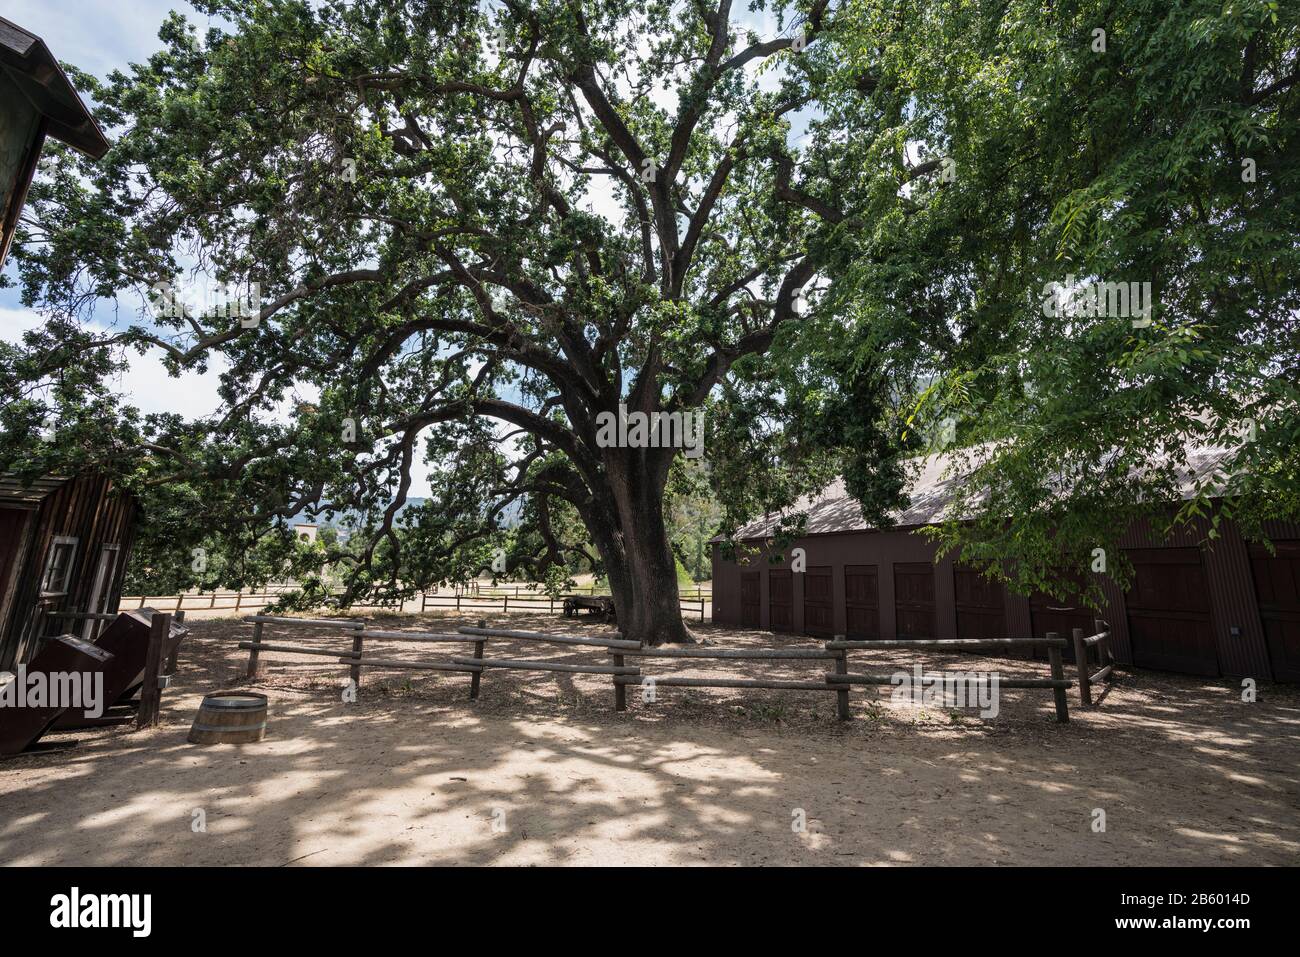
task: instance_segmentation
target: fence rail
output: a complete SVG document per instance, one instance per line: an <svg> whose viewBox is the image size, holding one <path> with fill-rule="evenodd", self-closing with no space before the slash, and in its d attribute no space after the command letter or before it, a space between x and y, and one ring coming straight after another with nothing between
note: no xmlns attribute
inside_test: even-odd
<svg viewBox="0 0 1300 957"><path fill-rule="evenodd" d="M369 630L360 622L255 615L243 619L254 626L253 641L240 641L238 648L249 651L248 678L257 677L261 651L330 656L349 668L354 687L360 685L362 666L470 673L470 699L478 698L482 672L493 669L605 675L612 677L617 712L627 709L626 688L630 685L699 688L736 688L836 692L838 718L850 720L849 696L852 687L898 684L898 675L850 672L850 652L878 650L982 651L1032 647L1047 648L1049 678L997 678L998 687L1052 692L1058 723L1069 722L1067 689L1077 683L1065 677L1062 651L1070 644L1053 631L1042 638L845 640L838 637L818 649L649 648L614 635L582 636L490 628L481 618L476 627L461 627L453 634ZM628 658L693 660L806 661L834 661L834 671L820 674L820 679L692 677L674 674L649 675L626 663ZM485 657L488 642L503 639L605 650L610 664L575 664L523 658ZM444 661L418 661L366 656L365 643L386 640L435 643L474 643L473 656L456 656ZM263 641L263 628L272 625L339 627L341 634L315 637L353 640L350 651ZM1113 658L1093 675L1086 654L1078 654L1079 684L1084 705L1092 706L1088 683L1108 679L1113 672ZM1107 659L1109 633L1098 620L1098 633L1085 638L1079 629L1073 635L1076 652L1095 645ZM991 685L993 678L941 670L923 676L937 682L960 676L964 683Z"/></svg>
<svg viewBox="0 0 1300 957"><path fill-rule="evenodd" d="M521 589L499 594L494 590L443 592L418 592L419 612L424 613L432 610L479 611L487 612L555 614L563 610L563 597L552 597ZM291 590L287 585L282 591L189 593L157 596L145 595L123 596L118 604L121 609L150 607L190 612L224 611L240 612L265 608ZM698 592L681 594L680 605L682 612L701 622L711 621L711 593ZM388 603L359 603L350 607L363 611L403 611L404 604ZM589 589L575 591L574 594L595 594Z"/></svg>
<svg viewBox="0 0 1300 957"><path fill-rule="evenodd" d="M1090 636L1084 637L1082 628L1074 628L1072 636L1079 681L1081 700L1086 707L1093 707L1092 684L1104 681L1109 685L1114 673L1115 659L1110 647L1111 634L1108 623L1101 619L1095 619L1095 625L1097 632ZM1092 647L1097 649L1100 669L1091 673L1088 652Z"/></svg>

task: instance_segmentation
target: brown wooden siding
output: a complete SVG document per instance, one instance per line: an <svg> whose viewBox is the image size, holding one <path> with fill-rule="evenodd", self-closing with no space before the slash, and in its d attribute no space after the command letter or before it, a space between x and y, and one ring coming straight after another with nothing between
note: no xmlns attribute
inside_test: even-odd
<svg viewBox="0 0 1300 957"><path fill-rule="evenodd" d="M740 622L743 627L756 629L761 627L761 575L757 572L745 572L741 578L741 588L740 592L741 610Z"/></svg>
<svg viewBox="0 0 1300 957"><path fill-rule="evenodd" d="M1006 637L1006 604L1003 586L1000 582L985 577L977 569L958 565L953 568L954 602L956 617L956 636L960 638L997 638Z"/></svg>
<svg viewBox="0 0 1300 957"><path fill-rule="evenodd" d="M0 667L6 668L27 661L35 652L38 635L78 630L74 623L47 619L49 611L84 611L90 600L100 550L104 544L120 544L117 573L107 603L108 610L116 610L120 598L125 566L133 540L137 508L133 499L114 490L109 479L91 474L70 480L46 496L35 509L35 521L29 533L29 543L16 574L13 598L5 621L0 623ZM55 538L63 536L78 539L71 567L68 594L45 599L40 596L41 579Z"/></svg>
<svg viewBox="0 0 1300 957"><path fill-rule="evenodd" d="M877 565L846 565L844 569L845 591L845 635L851 640L877 639L881 637L878 569Z"/></svg>
<svg viewBox="0 0 1300 957"><path fill-rule="evenodd" d="M833 636L834 612L833 579L831 566L807 567L804 577L804 596L803 601L804 621L803 630L805 634L822 637Z"/></svg>
<svg viewBox="0 0 1300 957"><path fill-rule="evenodd" d="M769 574L769 628L773 631L790 631L794 630L793 615L793 594L792 571L783 569L770 569Z"/></svg>
<svg viewBox="0 0 1300 957"><path fill-rule="evenodd" d="M935 585L933 565L918 563L895 563L894 568L895 603L898 636L908 638L937 638L935 620Z"/></svg>

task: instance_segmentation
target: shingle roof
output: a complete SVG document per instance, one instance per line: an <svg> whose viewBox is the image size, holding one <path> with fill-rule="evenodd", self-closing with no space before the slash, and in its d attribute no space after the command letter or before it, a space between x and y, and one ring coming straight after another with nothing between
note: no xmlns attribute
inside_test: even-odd
<svg viewBox="0 0 1300 957"><path fill-rule="evenodd" d="M29 505L38 503L51 493L69 481L69 477L45 476L34 479L29 486L24 486L14 475L4 474L0 476L0 502L15 504Z"/></svg>
<svg viewBox="0 0 1300 957"><path fill-rule="evenodd" d="M908 498L908 506L890 513L896 527L914 527L934 524L942 520L948 503L954 498L963 477L950 467L971 457L977 457L986 447L964 449L952 454L936 454L911 461L905 492ZM782 514L806 512L806 534L811 535L871 530L876 528L863 517L859 503L846 491L842 479L836 479L820 494L802 498L786 512L755 519L737 530L735 538L739 540L759 539L772 535ZM1189 468L1180 470L1179 491L1184 499L1191 498L1202 480L1210 475L1231 450L1217 447L1195 447L1188 451Z"/></svg>

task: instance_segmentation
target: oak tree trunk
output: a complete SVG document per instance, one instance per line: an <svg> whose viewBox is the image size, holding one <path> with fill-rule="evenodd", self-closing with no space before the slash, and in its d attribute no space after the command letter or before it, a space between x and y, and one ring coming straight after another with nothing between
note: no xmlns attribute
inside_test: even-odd
<svg viewBox="0 0 1300 957"><path fill-rule="evenodd" d="M610 482L610 508L616 529L592 529L594 541L611 573L610 582L621 632L629 639L651 646L667 643L694 643L696 639L682 619L675 559L670 546L663 513L667 466L641 453L645 450L621 450L606 457ZM608 541L613 555L607 553L602 540Z"/></svg>

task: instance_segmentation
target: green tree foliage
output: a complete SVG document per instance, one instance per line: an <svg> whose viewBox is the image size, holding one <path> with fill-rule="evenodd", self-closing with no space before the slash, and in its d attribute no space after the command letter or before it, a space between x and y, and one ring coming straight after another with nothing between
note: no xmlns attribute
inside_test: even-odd
<svg viewBox="0 0 1300 957"><path fill-rule="evenodd" d="M718 469L735 486L750 462L768 465L765 482L740 489L732 520L781 505L790 530L799 529L795 498L827 477L806 472L820 458L798 454L822 427L849 438L854 424L834 419L835 409L855 410L866 422L889 422L890 447L874 448L871 435L855 438L865 461L885 461L894 441L918 454L934 451L950 427L954 502L936 536L943 547L1028 591L1078 592L1102 548L1110 575L1127 578L1118 536L1137 518L1167 533L1198 517L1193 533L1213 542L1229 515L1250 535L1265 535L1269 520L1300 517L1300 321L1300 141L1300 7L1263 0L1163 2L858 2L837 8L838 83L865 94L813 123L811 135L846 138L860 159L857 176L822 181L823 215L854 225L847 242L820 340L803 336L746 380L755 390L724 419L745 454ZM1149 317L1044 311L1054 282L1081 292L1096 283L1150 283L1154 305ZM882 468L859 475L850 460L845 471L850 490L872 507Z"/></svg>
<svg viewBox="0 0 1300 957"><path fill-rule="evenodd" d="M797 324L800 291L846 249L814 197L859 160L842 137L819 136L797 145L792 123L806 112L852 116L851 90L835 85L836 49L829 0L752 6L775 14L760 33L744 28L731 4L566 0L494 4L421 0L199 0L214 24L201 35L178 14L163 23L161 52L101 82L75 73L116 142L98 165L54 150L32 194L18 261L26 299L50 314L48 326L6 361L32 390L4 422L12 436L45 422L58 436L57 453L7 448L20 465L117 458L136 486L203 502L188 528L172 522L173 548L223 533L237 552L242 528L263 535L301 514L358 513L361 539L329 559L350 565L347 599L377 589L388 595L465 569L465 554L497 546L504 516L520 511L536 524L511 547L530 549L532 575L571 561L576 543L546 530L547 517L580 518L620 607L620 625L645 641L690 640L677 608L676 562L664 518L664 493L675 449L607 447L597 429L601 415L689 413L710 403L732 374L759 378L782 328ZM200 423L137 415L112 403L109 374L127 351L161 350L174 371L195 371L220 358L224 411ZM262 298L256 324L239 321L224 310L168 313L164 287L212 279ZM433 500L398 521L418 456L436 467ZM92 311L101 324L108 299L154 313L99 329L79 323ZM101 434L75 435L82 423L99 419Z"/></svg>

